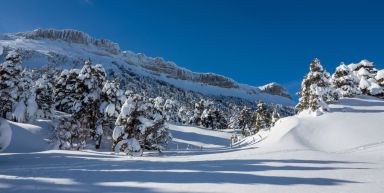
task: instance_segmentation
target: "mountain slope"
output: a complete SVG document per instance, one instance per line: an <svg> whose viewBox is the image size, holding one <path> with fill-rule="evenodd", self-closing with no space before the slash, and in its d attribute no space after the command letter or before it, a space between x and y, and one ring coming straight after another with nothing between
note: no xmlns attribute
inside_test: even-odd
<svg viewBox="0 0 384 193"><path fill-rule="evenodd" d="M253 101L260 100L270 103L292 106L294 103L284 89L273 92L264 91L256 87L240 84L229 78L211 73L196 73L186 69L179 67L174 63L163 59L159 57L154 58L128 51L122 51L117 44L108 40L98 39L92 37L82 32L74 30L49 30L39 29L31 32L28 32L0 35L0 46L1 52L0 62L3 60L7 52L11 50L17 50L21 53L24 66L30 68L79 68L83 65L83 61L89 58L95 63L101 63L111 77L118 74L126 78L132 84L143 84L139 81L135 82L128 76L134 76L138 79L149 79L152 84L160 84L159 81L181 89L188 90L206 95L233 97Z"/></svg>

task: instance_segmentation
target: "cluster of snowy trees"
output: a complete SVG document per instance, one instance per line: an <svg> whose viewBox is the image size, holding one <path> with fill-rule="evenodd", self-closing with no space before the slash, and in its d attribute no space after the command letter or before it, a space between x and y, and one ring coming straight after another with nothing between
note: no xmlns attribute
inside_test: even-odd
<svg viewBox="0 0 384 193"><path fill-rule="evenodd" d="M356 64L345 65L343 62L337 67L335 72L331 75L327 72L321 64L319 59L315 58L310 64L310 70L302 82L301 89L298 94L300 97L298 105L296 107L299 112L307 109L318 114L324 111L328 111L328 104L335 102L341 97L351 97L362 94L379 97L384 97L384 70L376 70L374 63L364 60Z"/></svg>
<svg viewBox="0 0 384 193"><path fill-rule="evenodd" d="M124 92L120 87L120 80L117 78L113 80L107 80L107 76L104 68L100 65L93 65L88 59L81 69L64 70L55 74L44 74L33 82L32 72L22 68L20 64L21 58L17 51L12 51L7 54L6 59L0 66L0 103L1 107L0 112L1 117L14 121L21 122L29 122L35 120L35 118L43 118L55 120L56 124L54 131L54 136L59 143L59 147L63 149L82 149L89 141L94 141L95 147L99 149L102 142L103 136L111 136L116 124L121 127L124 123L121 121L123 116L129 119L134 118L134 114L121 114L128 112L123 107L129 104L131 100L128 96L130 92ZM140 143L140 148L163 150L171 139L171 135L168 129L164 125L166 119L162 112L168 109L172 109L172 101L167 100L162 104L157 104L154 99L146 99L142 102L153 112L158 112L151 117L146 117L147 121L153 120L155 124L146 129L142 136L134 135ZM149 108L150 104L157 105L156 108ZM149 116L146 110L144 115ZM61 113L55 113L56 110Z"/></svg>
<svg viewBox="0 0 384 193"><path fill-rule="evenodd" d="M66 149L82 149L88 144L94 144L96 148L112 146L114 151L133 152L138 150L131 145L139 143L140 151L144 149L157 150L163 150L171 139L171 135L164 123L171 123L197 126L212 129L223 129L232 128L238 130L242 130L244 135L256 134L258 130L271 127L273 114L285 116L292 115L293 110L288 107L277 108L276 113L270 104L261 106L256 103L229 97L211 97L177 88L167 83L142 76L137 76L122 68L120 74L110 71L106 72L101 65L93 65L90 60L85 61L83 66L79 69L60 70L56 69L38 70L26 70L21 67L22 59L17 50L8 52L4 61L0 66L0 116L9 120L20 122L28 122L41 118L55 120L54 138L59 142L59 148ZM248 114L244 112L238 107L244 107L250 110ZM131 109L133 104L137 105L136 109ZM265 115L260 111L266 111Z"/></svg>
<svg viewBox="0 0 384 193"><path fill-rule="evenodd" d="M278 111L279 106L274 106L273 108L269 108L265 103L260 101L258 102L256 110L254 112L251 108L245 107L235 116L231 117L229 127L235 130L240 130L243 136L248 136L253 135L257 133L261 130L265 130L269 129L274 126L276 122L280 119L280 115Z"/></svg>

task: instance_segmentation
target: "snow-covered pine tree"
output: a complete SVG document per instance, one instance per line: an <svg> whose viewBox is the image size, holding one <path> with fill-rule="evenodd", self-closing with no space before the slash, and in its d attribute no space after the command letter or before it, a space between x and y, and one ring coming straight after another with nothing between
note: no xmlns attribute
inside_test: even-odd
<svg viewBox="0 0 384 193"><path fill-rule="evenodd" d="M21 122L26 122L34 119L36 111L36 106L33 83L31 76L31 73L26 70L23 70L20 65L21 59L20 54L16 51L10 51L6 57L6 61L0 65L0 92L1 116L10 120Z"/></svg>
<svg viewBox="0 0 384 193"><path fill-rule="evenodd" d="M77 100L79 100L80 96L78 95L77 88L79 83L77 78L78 78L80 70L78 69L73 69L69 70L63 70L60 74L55 81L55 91L56 95L54 100L55 102L55 108L60 111L67 113L73 113L74 111L74 105Z"/></svg>
<svg viewBox="0 0 384 193"><path fill-rule="evenodd" d="M267 107L265 103L260 101L257 105L257 108L255 113L253 117L254 121L254 127L252 131L252 134L256 134L258 132L263 129L269 129L271 125L271 114L272 113L268 112Z"/></svg>
<svg viewBox="0 0 384 193"><path fill-rule="evenodd" d="M380 86L384 88L384 70L379 70L376 75L375 78L377 82Z"/></svg>
<svg viewBox="0 0 384 193"><path fill-rule="evenodd" d="M310 70L308 74L307 74L302 82L300 91L298 94L300 97L298 105L295 107L300 111L304 111L302 110L308 109L314 112L317 112L317 110L328 111L328 105L326 104L333 102L338 99L337 94L331 86L329 81L330 75L323 67L320 63L319 59L315 58L310 65Z"/></svg>
<svg viewBox="0 0 384 193"><path fill-rule="evenodd" d="M124 152L128 154L135 155L141 154L143 149L158 150L164 149L171 139L171 134L164 124L165 120L159 109L154 108L153 102L146 102L151 100L146 100L141 96L136 94L128 97L123 106L121 112L116 121L116 126L113 133L114 142L112 148L116 152Z"/></svg>
<svg viewBox="0 0 384 193"><path fill-rule="evenodd" d="M78 150L84 148L86 144L86 141L89 137L90 130L86 128L81 128L79 122L75 120L72 116L63 116L56 125L53 133L59 144L58 144L60 149L73 149Z"/></svg>
<svg viewBox="0 0 384 193"><path fill-rule="evenodd" d="M211 107L205 109L202 114L201 117L202 126L213 129L225 129L228 127L227 122L227 121L220 110L216 108Z"/></svg>
<svg viewBox="0 0 384 193"><path fill-rule="evenodd" d="M162 111L164 115L167 122L178 123L179 123L179 120L177 115L179 108L180 105L179 105L178 101L177 101L173 99L166 99L163 106Z"/></svg>
<svg viewBox="0 0 384 193"><path fill-rule="evenodd" d="M106 82L103 87L101 95L101 99L102 103L101 102L100 110L103 115L102 119L102 123L104 136L111 136L114 128L115 126L115 122L121 110L121 108L126 99L127 99L122 89L120 89L120 78L115 78L114 80L110 81L106 81Z"/></svg>
<svg viewBox="0 0 384 193"><path fill-rule="evenodd" d="M102 115L100 111L101 100L100 98L102 91L103 86L106 80L106 74L104 69L100 64L93 66L90 60L86 60L85 63L78 76L78 83L75 91L77 96L80 96L78 100L74 103L74 111L73 116L80 124L80 128L85 129L91 129L91 137L95 140L97 149L100 148L100 144L103 133L102 122Z"/></svg>
<svg viewBox="0 0 384 193"><path fill-rule="evenodd" d="M277 110L277 108L274 108L274 109L271 115L271 127L275 126L276 122L280 119L280 115Z"/></svg>
<svg viewBox="0 0 384 193"><path fill-rule="evenodd" d="M347 66L343 63L341 63L336 69L335 73L332 75L331 80L332 86L337 89L336 90L339 94L339 96L346 97L351 97L356 95L361 94L361 92L358 88L359 83L358 79Z"/></svg>
<svg viewBox="0 0 384 193"><path fill-rule="evenodd" d="M26 70L22 70L21 76L18 83L18 102L16 105L12 114L14 120L18 122L25 122L30 121L35 119L38 106L36 102L36 97L34 83L32 79L32 73Z"/></svg>
<svg viewBox="0 0 384 193"><path fill-rule="evenodd" d="M54 90L55 90L53 85L52 84L49 80L47 74L43 74L42 77L37 80L35 86L36 100L38 107L37 113L37 117L50 119L53 117L54 109L54 102L55 104L54 97L55 95Z"/></svg>
<svg viewBox="0 0 384 193"><path fill-rule="evenodd" d="M15 105L18 101L19 94L18 83L21 77L22 69L19 64L20 60L20 55L16 52L9 52L6 57L6 61L0 65L0 107L1 105L0 111L1 117L6 118L10 120L12 119L12 111Z"/></svg>
<svg viewBox="0 0 384 193"><path fill-rule="evenodd" d="M244 107L240 112L238 118L238 124L240 129L243 136L250 136L252 133L252 125L253 127L252 118L252 114L251 109L245 106Z"/></svg>
<svg viewBox="0 0 384 193"><path fill-rule="evenodd" d="M138 95L130 95L127 99L123 105L120 113L116 121L115 126L112 137L113 139L112 150L115 152L124 152L128 154L135 154L140 153L141 155L142 150L139 141L141 130L137 127L141 123L138 118L141 114L141 113L138 109L141 104L142 100L142 96Z"/></svg>
<svg viewBox="0 0 384 193"><path fill-rule="evenodd" d="M197 126L201 126L202 124L202 122L201 117L204 111L208 105L206 100L202 99L201 99L197 102L195 102L193 111L193 115L191 116L189 120L189 124L195 125Z"/></svg>
<svg viewBox="0 0 384 193"><path fill-rule="evenodd" d="M384 97L384 70L379 70L376 75L375 78L377 85L381 87L376 89L379 91L378 92L377 91L376 96L380 97Z"/></svg>
<svg viewBox="0 0 384 193"><path fill-rule="evenodd" d="M356 64L352 64L348 65L348 66L353 72L356 77L358 77L359 81L359 82L358 86L362 93L366 95L379 96L383 95L384 91L382 87L380 86L375 78L376 74L377 74L377 70L374 63L367 60L363 60Z"/></svg>
<svg viewBox="0 0 384 193"><path fill-rule="evenodd" d="M142 122L141 129L141 137L139 141L141 145L144 149L151 150L156 150L160 151L165 149L167 145L172 139L169 129L166 127L165 123L166 119L161 110L161 109L157 108L151 103L147 103L141 104L143 105L139 109L143 111L143 115L138 119Z"/></svg>

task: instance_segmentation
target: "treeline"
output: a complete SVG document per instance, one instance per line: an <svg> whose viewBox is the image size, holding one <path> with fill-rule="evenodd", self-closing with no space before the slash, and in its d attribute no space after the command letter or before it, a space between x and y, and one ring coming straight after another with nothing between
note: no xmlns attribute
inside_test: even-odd
<svg viewBox="0 0 384 193"><path fill-rule="evenodd" d="M300 97L298 105L296 107L299 112L303 111L307 109L317 114L320 114L325 111L329 111L328 105L336 101L342 97L352 97L360 94L384 98L384 70L376 70L374 63L364 60L356 64L352 64L346 65L342 63L337 67L335 72L331 75L327 72L321 64L319 59L315 58L310 64L310 70L301 83L301 88L299 94Z"/></svg>

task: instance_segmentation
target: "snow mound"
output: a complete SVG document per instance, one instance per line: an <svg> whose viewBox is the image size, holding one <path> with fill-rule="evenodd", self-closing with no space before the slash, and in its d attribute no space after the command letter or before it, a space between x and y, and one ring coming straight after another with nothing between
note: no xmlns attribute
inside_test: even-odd
<svg viewBox="0 0 384 193"><path fill-rule="evenodd" d="M43 121L41 120L36 122L36 124L31 124L17 123L9 121L4 120L4 122L10 126L12 134L12 138L7 149L3 152L8 153L22 153L37 152L47 150L51 148L49 145L48 140L50 136L51 130L51 123L48 121Z"/></svg>
<svg viewBox="0 0 384 193"><path fill-rule="evenodd" d="M0 118L0 152L4 151L9 145L12 137L12 131L9 125L6 120Z"/></svg>
<svg viewBox="0 0 384 193"><path fill-rule="evenodd" d="M291 149L306 149L318 151L335 152L340 152L349 151L357 149L363 149L372 146L372 144L384 144L384 131L383 127L384 123L384 101L373 97L360 96L355 98L346 98L339 100L337 104L330 105L330 112L317 117L304 113L294 116L281 119L277 123L271 130L267 137L259 143L254 146L269 149L269 148L282 150Z"/></svg>

